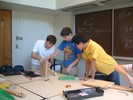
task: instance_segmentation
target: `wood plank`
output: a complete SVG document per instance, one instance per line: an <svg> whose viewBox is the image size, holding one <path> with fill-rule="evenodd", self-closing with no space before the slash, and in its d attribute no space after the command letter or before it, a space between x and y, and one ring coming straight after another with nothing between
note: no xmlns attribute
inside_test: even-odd
<svg viewBox="0 0 133 100"><path fill-rule="evenodd" d="M84 85L88 85L86 86L96 87L107 88L115 84L114 83L114 82L105 81L101 80L97 80L91 79L87 81L85 81L81 84Z"/></svg>
<svg viewBox="0 0 133 100"><path fill-rule="evenodd" d="M96 87L107 88L105 89L110 88L119 90L126 91L133 92L133 88L123 87L124 86L115 85L114 82L112 82L101 80L89 79L91 80L85 81L83 82L82 85L94 87Z"/></svg>

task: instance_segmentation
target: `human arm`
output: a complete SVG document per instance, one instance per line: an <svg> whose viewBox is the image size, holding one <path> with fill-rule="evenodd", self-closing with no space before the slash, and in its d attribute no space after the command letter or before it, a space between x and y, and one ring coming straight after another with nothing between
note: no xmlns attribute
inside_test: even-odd
<svg viewBox="0 0 133 100"><path fill-rule="evenodd" d="M80 55L82 54L77 54L77 59L76 57L75 61L72 62L66 69L67 72L69 72L73 66L79 62L82 56Z"/></svg>
<svg viewBox="0 0 133 100"><path fill-rule="evenodd" d="M60 52L61 51L64 49L63 46L64 41L62 41L57 50L49 56L48 55L47 59L52 59L56 57Z"/></svg>
<svg viewBox="0 0 133 100"><path fill-rule="evenodd" d="M85 74L83 78L80 79L82 80L87 80L89 76L90 66L90 62L91 61L87 60L85 62Z"/></svg>
<svg viewBox="0 0 133 100"><path fill-rule="evenodd" d="M89 60L86 60L86 65L85 74L85 78L84 76L83 80L87 80L88 79L90 68L91 70L91 78L94 79L95 73L95 59L92 59L91 63Z"/></svg>
<svg viewBox="0 0 133 100"><path fill-rule="evenodd" d="M90 69L90 61L88 60L86 60L85 65L85 77L88 78Z"/></svg>
<svg viewBox="0 0 133 100"><path fill-rule="evenodd" d="M94 79L95 75L95 61L94 57L91 61L90 65L91 67L91 78Z"/></svg>
<svg viewBox="0 0 133 100"><path fill-rule="evenodd" d="M40 57L36 52L32 51L31 56L33 58L41 62L41 63L44 62L42 63L47 62L43 59L45 58ZM50 64L52 63L48 63L48 66L52 65Z"/></svg>
<svg viewBox="0 0 133 100"><path fill-rule="evenodd" d="M47 60L55 58L60 52L59 48L58 50L57 50L49 56L44 59L48 59Z"/></svg>
<svg viewBox="0 0 133 100"><path fill-rule="evenodd" d="M31 56L33 58L39 61L41 61L42 57L39 56L36 52L32 51Z"/></svg>

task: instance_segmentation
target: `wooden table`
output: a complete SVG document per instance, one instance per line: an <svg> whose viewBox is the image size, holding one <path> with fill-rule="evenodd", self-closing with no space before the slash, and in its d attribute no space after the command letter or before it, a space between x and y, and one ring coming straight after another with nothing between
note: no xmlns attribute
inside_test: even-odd
<svg viewBox="0 0 133 100"><path fill-rule="evenodd" d="M82 81L77 78L75 79L77 80L58 80L58 77L51 77L49 80L45 81L42 77L38 78L30 80L30 79L22 75L15 75L17 76L4 77L9 81L14 83L18 86L14 89L17 91L18 91L22 92L26 94L26 96L25 98L15 97L17 100L33 100L31 99L38 100L43 100L41 99L46 98L52 100L66 100L66 99L63 95L62 91L65 90L70 90L83 88L87 88L87 87L80 84L84 81ZM132 100L133 98L133 93L125 91L118 90L112 89L105 89L104 92L104 96L91 98L90 98L84 100L111 100L115 99L120 100ZM66 85L71 85L71 87L67 88L66 89Z"/></svg>

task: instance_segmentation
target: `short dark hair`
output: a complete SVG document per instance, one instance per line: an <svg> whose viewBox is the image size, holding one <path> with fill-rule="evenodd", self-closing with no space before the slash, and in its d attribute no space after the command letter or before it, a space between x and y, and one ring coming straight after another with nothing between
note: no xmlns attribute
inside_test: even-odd
<svg viewBox="0 0 133 100"><path fill-rule="evenodd" d="M80 42L85 43L89 40L79 35L75 35L75 37L74 35L71 41L72 43L79 44Z"/></svg>
<svg viewBox="0 0 133 100"><path fill-rule="evenodd" d="M48 35L46 39L46 41L48 41L52 43L54 45L55 44L57 40L55 36L53 35Z"/></svg>
<svg viewBox="0 0 133 100"><path fill-rule="evenodd" d="M63 36L69 36L67 35L72 34L72 30L68 27L64 27L61 32L60 35Z"/></svg>

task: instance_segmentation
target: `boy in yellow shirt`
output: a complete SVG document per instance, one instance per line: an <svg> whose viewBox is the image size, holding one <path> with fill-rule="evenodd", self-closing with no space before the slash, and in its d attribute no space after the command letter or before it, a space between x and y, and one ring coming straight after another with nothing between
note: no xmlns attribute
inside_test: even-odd
<svg viewBox="0 0 133 100"><path fill-rule="evenodd" d="M126 76L128 79L131 85L132 84L133 86L133 78L124 70L122 66L118 65L116 61L109 55L108 55L102 47L97 43L90 39L88 40L84 37L77 35L76 35L72 38L72 42L76 44L77 48L78 48L83 51L82 55L86 60L86 76L84 78L85 80L88 79L89 70L91 70L91 78L94 79L95 75L95 69L96 69L100 72L104 74L106 76L106 80L109 81L115 82L115 84L120 85L120 81L119 74L120 73Z"/></svg>

